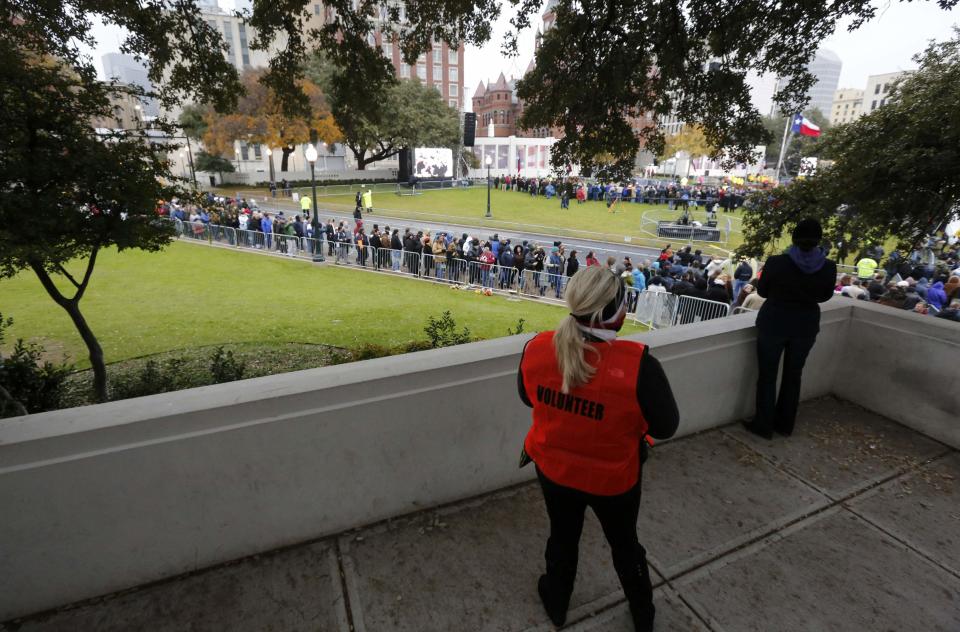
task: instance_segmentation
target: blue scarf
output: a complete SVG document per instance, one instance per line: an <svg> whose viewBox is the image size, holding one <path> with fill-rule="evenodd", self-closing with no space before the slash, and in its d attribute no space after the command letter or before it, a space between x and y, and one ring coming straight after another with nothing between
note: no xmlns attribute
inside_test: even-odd
<svg viewBox="0 0 960 632"><path fill-rule="evenodd" d="M812 274L818 272L824 265L826 261L826 251L820 247L815 248L809 251L804 251L794 245L789 248L787 254L801 271L807 274Z"/></svg>

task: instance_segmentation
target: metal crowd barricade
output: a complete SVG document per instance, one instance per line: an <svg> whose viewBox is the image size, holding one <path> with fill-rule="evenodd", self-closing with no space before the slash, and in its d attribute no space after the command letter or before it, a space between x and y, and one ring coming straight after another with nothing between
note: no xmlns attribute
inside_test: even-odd
<svg viewBox="0 0 960 632"><path fill-rule="evenodd" d="M232 246L236 245L236 231L231 227L210 224L208 228L209 234L211 240L220 243L226 243Z"/></svg>
<svg viewBox="0 0 960 632"><path fill-rule="evenodd" d="M688 324L730 316L730 304L689 296L680 296L677 301L677 307L674 321L675 325Z"/></svg>
<svg viewBox="0 0 960 632"><path fill-rule="evenodd" d="M421 254L416 252L403 250L402 253L402 266L401 270L406 273L416 276L421 276L422 265Z"/></svg>
<svg viewBox="0 0 960 632"><path fill-rule="evenodd" d="M677 306L677 296L666 292L647 291L639 293L634 314L634 320L653 329L665 328L674 325Z"/></svg>
<svg viewBox="0 0 960 632"><path fill-rule="evenodd" d="M396 272L400 272L403 260L403 251L389 248L380 248L377 252L377 257L379 265L381 269Z"/></svg>

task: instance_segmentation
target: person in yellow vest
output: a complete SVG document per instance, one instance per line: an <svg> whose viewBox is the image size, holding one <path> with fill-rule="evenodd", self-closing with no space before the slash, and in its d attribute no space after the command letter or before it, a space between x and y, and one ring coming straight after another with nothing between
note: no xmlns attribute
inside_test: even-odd
<svg viewBox="0 0 960 632"><path fill-rule="evenodd" d="M661 366L642 343L616 339L627 313L627 292L621 276L600 266L584 268L569 280L565 296L570 311L556 331L542 332L526 343L517 380L521 400L532 409L533 423L525 439L520 466L534 462L550 521L550 532L545 551L546 573L539 578L538 591L549 618L558 626L564 625L578 565L578 548L586 507L590 507L598 518L611 549L614 564L638 631L652 631L655 609L645 549L639 544L636 530L641 492L641 465L646 448L645 437L668 438L675 433L680 419L672 390Z"/></svg>
<svg viewBox="0 0 960 632"><path fill-rule="evenodd" d="M305 195L300 198L300 202L301 210L305 217L309 218L312 205L312 201L310 196Z"/></svg>
<svg viewBox="0 0 960 632"><path fill-rule="evenodd" d="M879 265L878 262L869 256L865 256L859 260L857 264L857 276L862 281L870 281L873 277Z"/></svg>
<svg viewBox="0 0 960 632"><path fill-rule="evenodd" d="M372 201L372 190L368 189L363 192L362 198L363 205L365 213L366 212L371 214L373 206Z"/></svg>

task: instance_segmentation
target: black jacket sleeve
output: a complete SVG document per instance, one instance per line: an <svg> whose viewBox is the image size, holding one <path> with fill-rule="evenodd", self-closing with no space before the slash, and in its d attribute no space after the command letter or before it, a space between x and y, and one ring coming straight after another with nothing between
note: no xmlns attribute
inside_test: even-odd
<svg viewBox="0 0 960 632"><path fill-rule="evenodd" d="M644 416L648 423L648 434L656 439L666 439L671 437L676 433L679 423L679 412L668 380L659 361L650 354L648 347L644 352L637 383L637 399Z"/></svg>
<svg viewBox="0 0 960 632"><path fill-rule="evenodd" d="M528 340L524 347L523 351L521 355L520 367L518 367L517 376L517 382L520 399L526 405L531 408L534 406L528 398L523 379L522 368L523 358L526 348L530 341Z"/></svg>

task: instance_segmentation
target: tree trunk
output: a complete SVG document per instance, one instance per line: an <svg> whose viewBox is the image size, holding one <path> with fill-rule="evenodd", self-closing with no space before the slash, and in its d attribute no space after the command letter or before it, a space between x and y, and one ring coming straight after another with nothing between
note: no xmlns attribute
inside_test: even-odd
<svg viewBox="0 0 960 632"><path fill-rule="evenodd" d="M96 258L96 250L88 263L88 269L82 284L78 289L77 295L72 299L66 298L57 288L46 269L39 262L31 261L30 265L51 298L67 312L88 349L92 369L94 373L94 395L97 402L107 402L107 378L102 348L79 309L79 301L85 289Z"/></svg>
<svg viewBox="0 0 960 632"><path fill-rule="evenodd" d="M288 160L289 156L293 153L293 150L286 146L282 147L282 156L280 168L280 172L288 172Z"/></svg>
<svg viewBox="0 0 960 632"><path fill-rule="evenodd" d="M88 349L90 362L94 375L94 393L97 402L104 402L108 400L107 389L107 378L103 352L97 339L79 309L79 302L69 301L64 307L81 336Z"/></svg>

